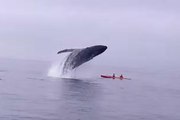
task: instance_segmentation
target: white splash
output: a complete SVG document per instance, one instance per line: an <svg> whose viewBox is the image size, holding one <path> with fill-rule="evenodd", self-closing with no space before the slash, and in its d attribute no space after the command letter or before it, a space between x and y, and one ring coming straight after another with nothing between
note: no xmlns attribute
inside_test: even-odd
<svg viewBox="0 0 180 120"><path fill-rule="evenodd" d="M64 77L62 73L63 73L62 70L63 72L63 67L65 62L67 58L67 54L63 54L65 55L58 56L58 57L52 64L48 72L48 76L53 77L62 77L60 78Z"/></svg>
<svg viewBox="0 0 180 120"><path fill-rule="evenodd" d="M59 63L53 63L50 69L49 68L48 76L55 77L60 77L61 75L61 70L59 66Z"/></svg>

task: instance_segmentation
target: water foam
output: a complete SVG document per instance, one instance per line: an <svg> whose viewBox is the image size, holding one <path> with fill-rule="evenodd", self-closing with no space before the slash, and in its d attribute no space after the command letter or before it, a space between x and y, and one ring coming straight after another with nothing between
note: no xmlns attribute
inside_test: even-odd
<svg viewBox="0 0 180 120"><path fill-rule="evenodd" d="M62 54L62 55L57 57L52 64L48 72L48 76L53 77L66 77L62 74L63 72L63 67L67 58L67 54Z"/></svg>

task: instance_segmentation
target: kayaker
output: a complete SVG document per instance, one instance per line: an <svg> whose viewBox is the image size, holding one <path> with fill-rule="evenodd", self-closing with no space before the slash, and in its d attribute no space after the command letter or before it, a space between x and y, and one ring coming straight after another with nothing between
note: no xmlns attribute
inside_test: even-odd
<svg viewBox="0 0 180 120"><path fill-rule="evenodd" d="M124 78L122 74L120 76L120 80L123 80Z"/></svg>
<svg viewBox="0 0 180 120"><path fill-rule="evenodd" d="M115 74L113 72L113 79L115 79Z"/></svg>

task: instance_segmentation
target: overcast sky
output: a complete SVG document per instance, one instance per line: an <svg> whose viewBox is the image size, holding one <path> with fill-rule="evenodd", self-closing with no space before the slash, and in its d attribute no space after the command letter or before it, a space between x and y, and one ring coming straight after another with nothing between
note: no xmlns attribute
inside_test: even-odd
<svg viewBox="0 0 180 120"><path fill-rule="evenodd" d="M0 57L29 59L46 60L53 60L57 51L66 48L77 48L86 47L91 45L102 44L106 45L110 48L101 56L108 61L118 64L119 62L126 63L133 61L145 62L148 58L148 60L158 64L163 62L166 64L175 63L179 65L180 57L179 53L180 51L180 0L0 0Z"/></svg>

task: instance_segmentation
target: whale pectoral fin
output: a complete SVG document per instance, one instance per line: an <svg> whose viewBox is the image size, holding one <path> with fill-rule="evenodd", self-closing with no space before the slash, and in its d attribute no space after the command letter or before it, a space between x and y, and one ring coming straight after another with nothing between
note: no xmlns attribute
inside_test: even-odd
<svg viewBox="0 0 180 120"><path fill-rule="evenodd" d="M58 54L66 52L71 52L75 50L76 49L64 49L66 50L62 50L57 53Z"/></svg>

